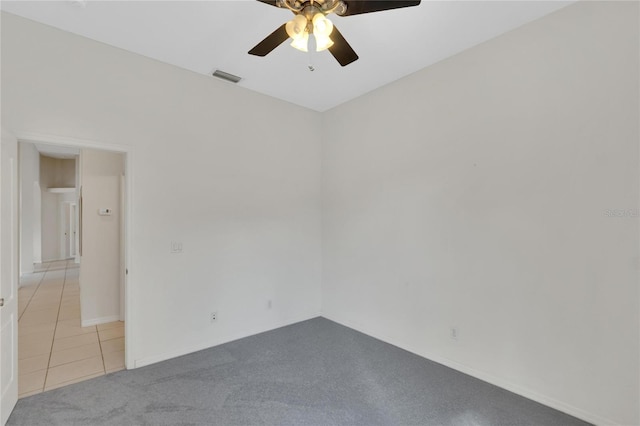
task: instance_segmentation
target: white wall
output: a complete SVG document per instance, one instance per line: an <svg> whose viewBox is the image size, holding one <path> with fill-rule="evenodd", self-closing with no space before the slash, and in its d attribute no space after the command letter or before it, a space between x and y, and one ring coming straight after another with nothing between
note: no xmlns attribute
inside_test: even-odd
<svg viewBox="0 0 640 426"><path fill-rule="evenodd" d="M81 154L82 211L82 253L80 265L81 320L83 326L93 325L113 321L120 319L121 243L120 239L121 219L120 209L121 191L121 177L125 172L124 154L88 149L82 149ZM98 210L110 208L114 213L109 216L98 215Z"/></svg>
<svg viewBox="0 0 640 426"><path fill-rule="evenodd" d="M502 36L325 113L324 158L323 311L326 316L433 359L485 378L593 421L639 424L639 417L638 218L639 197L638 130L638 3L582 2ZM609 209L632 209L627 217L608 217ZM450 327L458 327L459 340L450 339Z"/></svg>
<svg viewBox="0 0 640 426"><path fill-rule="evenodd" d="M34 271L34 262L41 261L40 242L40 217L41 213L38 201L40 196L39 177L39 153L33 144L27 143L19 143L20 179L20 274L30 273Z"/></svg>
<svg viewBox="0 0 640 426"><path fill-rule="evenodd" d="M320 120L315 112L264 96L207 76L196 74L4 13L2 17L2 124L16 133L32 132L125 145L132 148L132 249L128 280L133 293L129 356L139 365L319 315L320 311L321 237L320 196ZM183 242L183 254L170 254L170 241ZM218 321L211 325L208 314L217 309Z"/></svg>

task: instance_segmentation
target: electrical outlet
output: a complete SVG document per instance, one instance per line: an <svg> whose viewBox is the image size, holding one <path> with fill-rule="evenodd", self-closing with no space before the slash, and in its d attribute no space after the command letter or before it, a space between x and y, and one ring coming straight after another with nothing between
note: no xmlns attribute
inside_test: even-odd
<svg viewBox="0 0 640 426"><path fill-rule="evenodd" d="M212 323L217 321L217 312L212 312L210 315L210 322Z"/></svg>
<svg viewBox="0 0 640 426"><path fill-rule="evenodd" d="M451 327L450 332L450 337L455 340L458 340L458 334L459 336L458 329L455 327Z"/></svg>
<svg viewBox="0 0 640 426"><path fill-rule="evenodd" d="M171 247L170 252L173 253L182 253L183 249L183 245L182 242L171 241Z"/></svg>

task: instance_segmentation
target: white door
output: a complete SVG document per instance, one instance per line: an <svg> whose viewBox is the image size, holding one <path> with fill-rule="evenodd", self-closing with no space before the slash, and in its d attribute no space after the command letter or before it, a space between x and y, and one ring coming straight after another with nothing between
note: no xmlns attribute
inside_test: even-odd
<svg viewBox="0 0 640 426"><path fill-rule="evenodd" d="M71 203L70 206L69 227L71 236L70 241L70 257L76 257L76 203Z"/></svg>
<svg viewBox="0 0 640 426"><path fill-rule="evenodd" d="M18 252L17 219L18 215L17 204L17 139L2 130L0 145L0 292L0 297L3 301L0 311L0 421L3 426L9 417L17 401L18 390L17 375L17 322Z"/></svg>
<svg viewBox="0 0 640 426"><path fill-rule="evenodd" d="M67 259L72 256L71 251L71 239L72 241L71 232L71 202L63 202L62 215L63 221L62 226L63 234L62 239L63 245L62 258Z"/></svg>

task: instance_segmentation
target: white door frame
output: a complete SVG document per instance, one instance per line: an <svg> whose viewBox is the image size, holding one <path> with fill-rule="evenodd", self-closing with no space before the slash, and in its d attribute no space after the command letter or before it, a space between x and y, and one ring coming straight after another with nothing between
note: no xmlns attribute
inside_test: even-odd
<svg viewBox="0 0 640 426"><path fill-rule="evenodd" d="M76 251L77 245L76 241L77 233L77 223L76 218L77 204L75 201L69 203L70 214L69 219L69 228L70 232L69 247L69 256L75 259L77 256Z"/></svg>
<svg viewBox="0 0 640 426"><path fill-rule="evenodd" d="M0 144L0 162L4 163L0 180L0 196L2 208L0 212L0 221L2 237L0 248L0 279L3 289L1 296L4 300L0 315L0 343L2 347L0 354L0 395L0 424L5 424L9 417L18 399L18 343L17 338L18 324L18 300L19 249L18 240L19 233L18 196L18 158L17 141L14 135L3 129Z"/></svg>
<svg viewBox="0 0 640 426"><path fill-rule="evenodd" d="M133 183L133 147L124 145L108 143L98 141L27 132L20 132L16 134L18 141L33 143L101 150L125 154L125 174L126 202L124 220L124 255L125 263L124 267L128 272L124 277L124 297L125 305L124 309L125 323L125 368L130 369L134 368L135 343L132 338L135 320L133 305L132 281L135 279L131 272L132 258L132 239ZM77 253L79 247L75 247Z"/></svg>

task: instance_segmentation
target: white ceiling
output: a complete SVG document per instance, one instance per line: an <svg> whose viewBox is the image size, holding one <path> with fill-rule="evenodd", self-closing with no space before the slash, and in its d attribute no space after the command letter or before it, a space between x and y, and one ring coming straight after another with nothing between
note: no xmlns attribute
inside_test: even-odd
<svg viewBox="0 0 640 426"><path fill-rule="evenodd" d="M2 10L196 72L209 75L215 68L243 77L240 86L318 111L324 111L554 11L576 1L481 1L441 1L425 0L417 7L346 17L328 15L361 58L357 61L342 68L327 51L313 54L314 73L307 69L309 55L290 48L287 41L264 58L248 55L247 51L278 27L293 16L291 12L251 0L203 1L22 1L0 1Z"/></svg>

